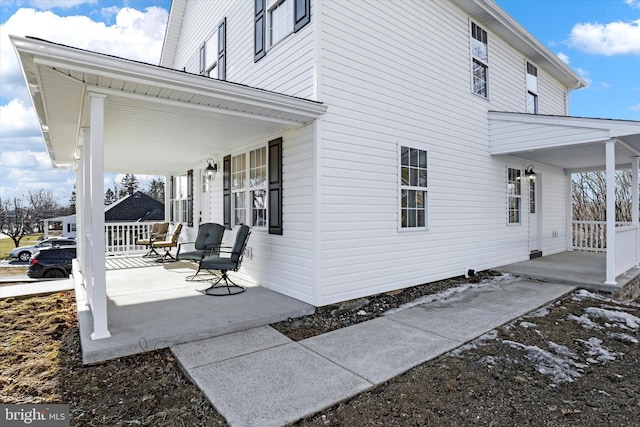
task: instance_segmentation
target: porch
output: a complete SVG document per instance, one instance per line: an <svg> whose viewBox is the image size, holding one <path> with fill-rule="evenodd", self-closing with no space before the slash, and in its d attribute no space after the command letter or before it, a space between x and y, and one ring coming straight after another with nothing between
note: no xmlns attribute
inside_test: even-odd
<svg viewBox="0 0 640 427"><path fill-rule="evenodd" d="M633 295L637 296L640 292L640 267L629 268L625 273L615 276L616 284L605 284L606 270L606 253L572 251L549 255L500 267L495 269L497 271L536 280L574 285L592 291L606 293L618 298L626 299Z"/></svg>
<svg viewBox="0 0 640 427"><path fill-rule="evenodd" d="M195 273L195 264L188 262L176 262L161 264L144 261L139 257L108 257L106 267L108 327L112 337L98 340L92 340L93 320L85 289L80 283L76 283L76 292L79 328L83 355L83 363L90 364L110 359L168 347L172 345L226 334L314 313L313 306L242 280L242 269L233 279L247 287L247 291L241 294L227 297L206 296L198 291L208 287L208 282L185 282L185 276Z"/></svg>

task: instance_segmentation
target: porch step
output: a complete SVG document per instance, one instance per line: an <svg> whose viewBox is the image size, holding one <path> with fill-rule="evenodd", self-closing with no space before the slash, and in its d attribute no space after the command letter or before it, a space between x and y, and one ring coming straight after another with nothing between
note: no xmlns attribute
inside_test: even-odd
<svg viewBox="0 0 640 427"><path fill-rule="evenodd" d="M541 250L533 250L531 251L530 252L530 259L534 259L537 258L542 257L542 254L543 255Z"/></svg>

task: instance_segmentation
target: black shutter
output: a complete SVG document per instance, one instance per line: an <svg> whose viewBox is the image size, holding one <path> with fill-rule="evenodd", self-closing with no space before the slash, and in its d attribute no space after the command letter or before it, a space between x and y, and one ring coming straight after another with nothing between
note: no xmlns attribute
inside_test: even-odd
<svg viewBox="0 0 640 427"><path fill-rule="evenodd" d="M194 189L193 170L188 170L187 173L187 225L192 228L194 224L193 218L194 218L193 212L194 213L193 207L194 203L193 195L194 193Z"/></svg>
<svg viewBox="0 0 640 427"><path fill-rule="evenodd" d="M231 229L231 155L224 157L223 162L223 224L226 229Z"/></svg>
<svg viewBox="0 0 640 427"><path fill-rule="evenodd" d="M217 63L218 73L218 80L226 80L226 16L218 26L218 59Z"/></svg>
<svg viewBox="0 0 640 427"><path fill-rule="evenodd" d="M310 0L294 0L294 32L297 32L310 22L310 16L311 18L310 9Z"/></svg>
<svg viewBox="0 0 640 427"><path fill-rule="evenodd" d="M174 201L175 197L174 182L174 178L172 175L170 178L169 186L170 184L169 190L170 198L169 196L170 204L170 222L173 223L174 221Z"/></svg>
<svg viewBox="0 0 640 427"><path fill-rule="evenodd" d="M256 62L266 55L265 32L266 13L265 6L265 0L255 0L254 33L254 62Z"/></svg>
<svg viewBox="0 0 640 427"><path fill-rule="evenodd" d="M269 178L268 183L269 199L269 234L283 235L282 212L282 137L268 142L268 158L269 163L268 172Z"/></svg>

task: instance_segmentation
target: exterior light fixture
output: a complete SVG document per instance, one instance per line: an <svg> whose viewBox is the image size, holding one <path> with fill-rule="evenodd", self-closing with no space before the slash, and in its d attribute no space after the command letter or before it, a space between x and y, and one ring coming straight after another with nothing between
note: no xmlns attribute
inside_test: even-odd
<svg viewBox="0 0 640 427"><path fill-rule="evenodd" d="M527 181L531 182L535 181L536 177L536 174L533 169L534 168L533 165L528 165L525 170L524 175L527 180Z"/></svg>
<svg viewBox="0 0 640 427"><path fill-rule="evenodd" d="M205 172L207 181L211 181L214 179L218 169L217 163L211 158L207 159L208 164L206 168L205 167Z"/></svg>

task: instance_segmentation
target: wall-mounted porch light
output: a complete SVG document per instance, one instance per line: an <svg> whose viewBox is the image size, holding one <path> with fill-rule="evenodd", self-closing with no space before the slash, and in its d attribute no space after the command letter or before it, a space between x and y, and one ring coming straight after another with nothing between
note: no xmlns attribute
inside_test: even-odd
<svg viewBox="0 0 640 427"><path fill-rule="evenodd" d="M527 166L524 173L524 177L530 182L535 181L536 177L536 174L533 169L534 168L533 165L528 165L530 166Z"/></svg>
<svg viewBox="0 0 640 427"><path fill-rule="evenodd" d="M208 160L207 158L208 165L205 169L205 173L207 181L211 181L214 179L218 169L217 163L211 158L209 158Z"/></svg>

